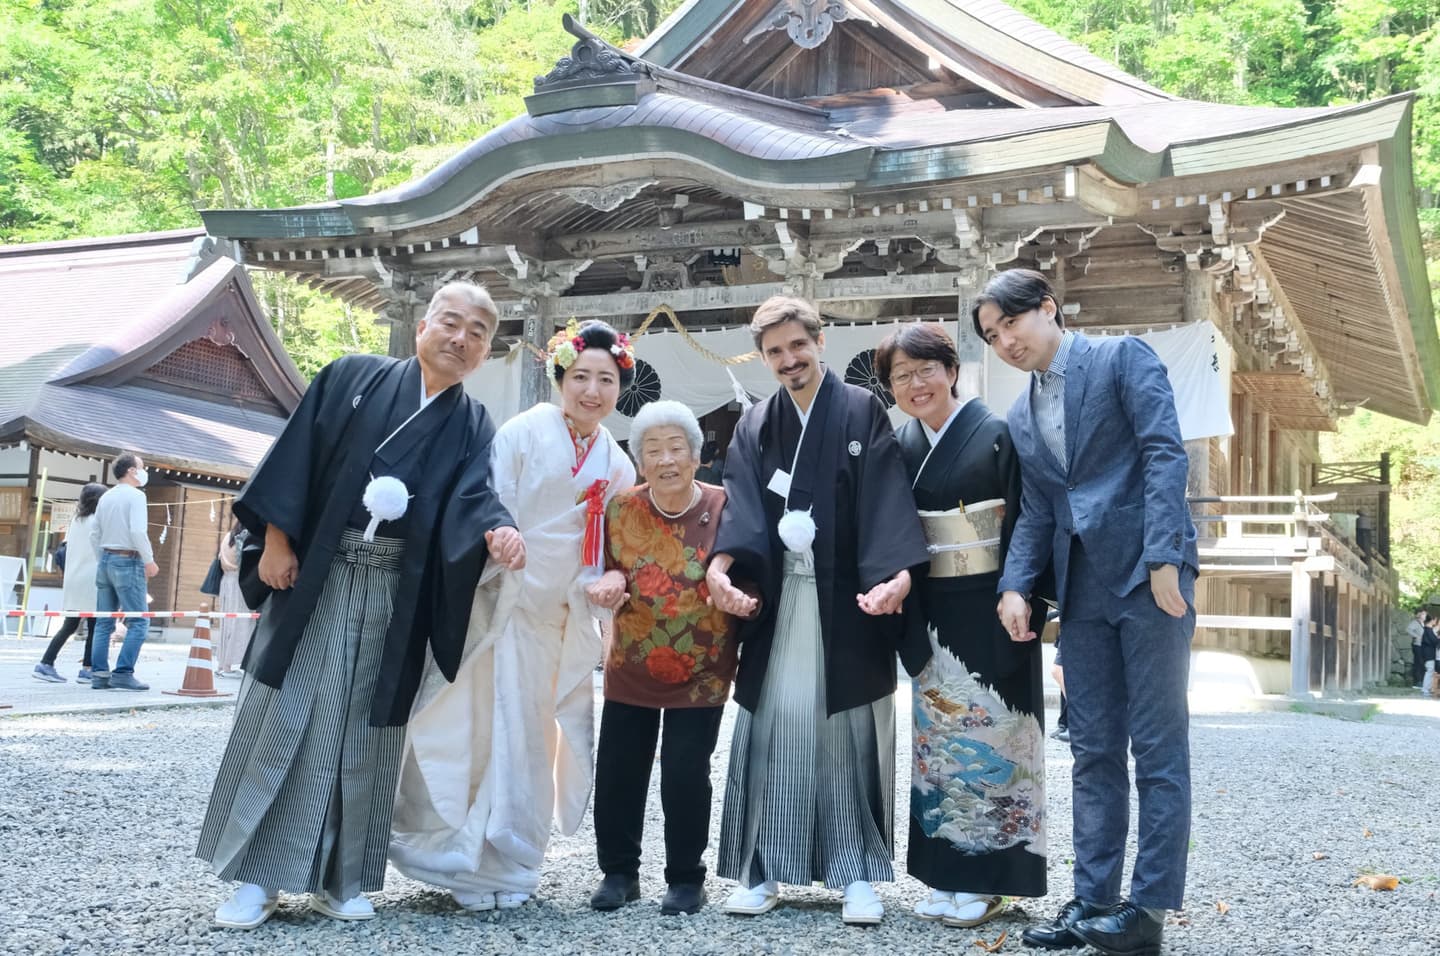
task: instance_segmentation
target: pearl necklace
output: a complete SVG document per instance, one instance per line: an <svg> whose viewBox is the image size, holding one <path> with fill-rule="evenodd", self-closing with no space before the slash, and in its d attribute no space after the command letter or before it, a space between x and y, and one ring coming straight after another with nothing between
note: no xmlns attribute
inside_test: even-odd
<svg viewBox="0 0 1440 956"><path fill-rule="evenodd" d="M673 513L668 512L659 505L654 496L653 488L646 489L655 510L666 518L673 520L680 518L694 508L701 498L701 490L698 484L692 483L693 490L690 503L679 512Z"/></svg>

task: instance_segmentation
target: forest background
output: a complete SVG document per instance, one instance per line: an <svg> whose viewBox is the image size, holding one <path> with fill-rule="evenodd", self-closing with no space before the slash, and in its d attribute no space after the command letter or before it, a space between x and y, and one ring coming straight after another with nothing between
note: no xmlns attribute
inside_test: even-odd
<svg viewBox="0 0 1440 956"><path fill-rule="evenodd" d="M561 27L561 12L575 13L593 30L617 44L649 33L681 0L0 0L0 244L198 226L197 209L279 206L362 195L424 174L484 131L520 113L534 77L547 71L574 41ZM1434 292L1440 279L1440 0L1011 0L1013 6L1123 68L1176 95L1217 102L1289 106L1341 105L1417 90L1414 138L1416 187ZM1365 460L1392 453L1394 561L1409 599L1440 592L1440 415L1423 428L1360 409L1321 441L1325 460ZM385 351L386 334L369 316L271 273L255 273L257 289L287 349L306 375L346 351Z"/></svg>

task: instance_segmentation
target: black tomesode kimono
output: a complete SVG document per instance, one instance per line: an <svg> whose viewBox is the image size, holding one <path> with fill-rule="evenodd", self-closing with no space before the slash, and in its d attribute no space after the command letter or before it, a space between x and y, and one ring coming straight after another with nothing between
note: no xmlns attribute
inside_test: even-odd
<svg viewBox="0 0 1440 956"><path fill-rule="evenodd" d="M263 537L267 523L287 532L300 562L295 587L272 594L244 661L247 674L272 687L280 687L322 589L343 530L354 523L364 489L373 475L387 474L402 478L412 496L403 519L381 524L376 534L405 540L399 583L369 718L373 727L405 725L422 674L427 640L442 674L453 681L463 648L474 591L487 556L485 531L514 523L490 486L489 451L495 428L483 406L466 395L458 383L439 395L376 454L377 448L420 406L421 376L418 361L357 354L332 362L316 376L285 428L234 504L234 511L251 533Z"/></svg>
<svg viewBox="0 0 1440 956"><path fill-rule="evenodd" d="M815 397L806 434L806 452L795 465L789 504L794 511L810 507L817 527L813 549L825 661L825 698L829 715L871 702L893 693L896 683L894 648L899 629L896 616L872 617L860 610L855 598L903 569L922 567L929 558L895 444L895 437L883 405L866 390L847 384L827 368L826 381ZM735 702L752 712L757 706L771 648L782 581L785 548L776 529L786 500L766 488L776 470L790 471L801 436L801 423L790 398L783 389L745 413L737 427L728 452L724 479L727 501L713 551L734 556L733 578L759 582L764 603L757 619L742 625L740 663L735 685Z"/></svg>
<svg viewBox="0 0 1440 956"><path fill-rule="evenodd" d="M1043 703L1040 642L1011 642L995 614L998 571L938 579L920 575L908 601L901 659L912 678L912 776L908 872L935 889L991 895L1043 896L1046 892ZM918 510L943 511L994 499L1006 502L1000 542L1000 567L1018 515L1021 497L1020 470L1005 421L974 398L958 412L933 449L920 420L909 420L897 433ZM1031 629L1039 634L1045 622L1045 604L1037 596L1032 602Z"/></svg>

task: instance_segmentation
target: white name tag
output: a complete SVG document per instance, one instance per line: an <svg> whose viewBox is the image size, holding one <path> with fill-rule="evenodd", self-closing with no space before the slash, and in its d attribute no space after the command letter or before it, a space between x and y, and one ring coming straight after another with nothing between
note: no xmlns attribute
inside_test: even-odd
<svg viewBox="0 0 1440 956"><path fill-rule="evenodd" d="M776 469L767 485L767 489L772 492L783 498L788 498L791 485L791 477L789 473L780 469Z"/></svg>

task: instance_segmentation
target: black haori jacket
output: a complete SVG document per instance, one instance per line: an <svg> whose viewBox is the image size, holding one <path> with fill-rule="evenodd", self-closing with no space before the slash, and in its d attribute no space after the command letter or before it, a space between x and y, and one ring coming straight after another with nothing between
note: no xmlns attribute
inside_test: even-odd
<svg viewBox="0 0 1440 956"><path fill-rule="evenodd" d="M897 443L884 407L868 390L846 384L829 369L814 400L791 485L790 509L811 509L817 528L814 549L824 659L827 714L833 714L878 700L893 692L896 685L895 649L899 635L900 616L871 617L860 610L855 597L904 569L928 564L928 552ZM776 529L785 501L766 487L776 469L790 471L802 429L792 401L783 388L743 414L729 447L724 479L727 500L713 552L733 555L735 577L759 582L764 602L758 619L742 624L739 668L734 689L736 702L751 711L757 708L772 646L783 576L784 546Z"/></svg>
<svg viewBox="0 0 1440 956"><path fill-rule="evenodd" d="M270 594L243 663L248 674L269 686L280 688L317 602L347 521L370 480L377 447L418 408L421 388L418 361L359 354L336 359L316 376L281 434L234 503L234 512L251 533L262 538L271 523L288 534L300 563L295 587ZM427 642L445 679L454 680L464 645L474 591L487 556L485 531L515 523L491 488L489 455L495 429L484 407L456 385L442 393L385 446L385 457L424 456L408 489L412 496L404 522L405 551L369 720L372 726L405 725L424 669Z"/></svg>

